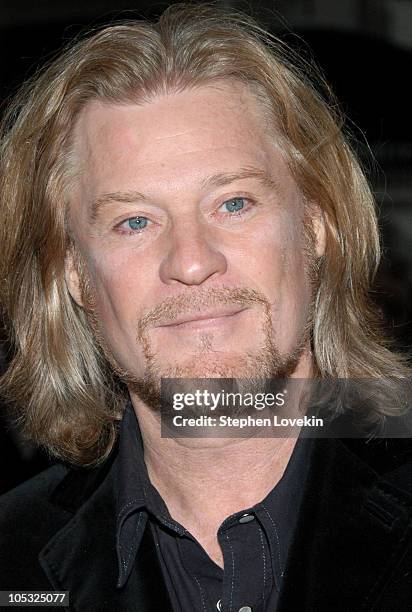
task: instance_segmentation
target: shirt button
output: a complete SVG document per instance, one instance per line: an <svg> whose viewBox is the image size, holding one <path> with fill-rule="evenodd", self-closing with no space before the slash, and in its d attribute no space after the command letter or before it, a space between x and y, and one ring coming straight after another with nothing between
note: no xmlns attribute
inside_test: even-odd
<svg viewBox="0 0 412 612"><path fill-rule="evenodd" d="M222 610L222 606L221 599L219 599L216 604L216 607L219 612L223 611Z"/></svg>
<svg viewBox="0 0 412 612"><path fill-rule="evenodd" d="M252 612L252 608L249 606L244 606L240 608L238 612Z"/></svg>
<svg viewBox="0 0 412 612"><path fill-rule="evenodd" d="M243 514L238 520L238 522L243 524L246 523L253 521L255 517L251 514ZM242 612L248 612L247 607L245 609L241 608Z"/></svg>

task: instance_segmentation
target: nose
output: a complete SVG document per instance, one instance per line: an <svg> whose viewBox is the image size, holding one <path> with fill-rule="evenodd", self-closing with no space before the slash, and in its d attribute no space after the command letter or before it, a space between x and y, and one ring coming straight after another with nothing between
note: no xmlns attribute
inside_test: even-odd
<svg viewBox="0 0 412 612"><path fill-rule="evenodd" d="M227 269L227 262L226 258L210 235L210 231L196 220L192 220L174 226L170 231L168 238L167 253L160 265L160 276L162 281L167 284L181 283L187 285L200 285L215 275L223 275Z"/></svg>

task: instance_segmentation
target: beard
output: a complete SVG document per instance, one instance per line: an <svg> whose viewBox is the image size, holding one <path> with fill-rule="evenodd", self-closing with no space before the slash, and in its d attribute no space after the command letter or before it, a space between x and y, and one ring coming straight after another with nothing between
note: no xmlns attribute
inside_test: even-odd
<svg viewBox="0 0 412 612"><path fill-rule="evenodd" d="M222 287L197 292L195 297L183 300L187 310L192 312L205 308L227 304L243 307L259 308L260 326L260 336L264 340L257 349L237 353L233 351L228 354L213 350L213 333L204 333L199 335L199 348L181 363L162 365L158 354L153 350L146 331L150 320L157 319L158 315L166 310L168 302L161 304L157 313L150 314L139 321L137 339L143 349L146 365L144 375L139 378L129 376L124 371L120 374L131 392L135 394L149 407L164 414L168 412L169 400L175 392L192 392L199 387L202 379L210 392L224 388L233 392L263 392L274 378L283 379L288 378L295 370L309 338L311 325L306 325L292 351L285 355L280 354L275 342L270 306L269 302L255 290ZM178 305L175 298L173 304L176 314L186 310ZM166 379L167 385L161 385L162 379ZM195 407L194 414L198 415L200 411ZM186 410L185 417L190 414Z"/></svg>
<svg viewBox="0 0 412 612"><path fill-rule="evenodd" d="M310 342L313 327L315 298L319 283L320 260L316 257L312 235L306 226L305 239L305 273L311 289L311 297L305 322L298 334L294 345L289 352L282 354L276 344L270 303L263 294L253 289L225 287L202 289L193 294L184 293L179 296L166 299L137 320L136 341L144 353L145 367L143 374L138 377L121 367L114 355L101 330L95 295L84 263L77 249L73 249L73 258L80 281L83 308L97 344L111 368L132 394L136 395L146 406L156 412L165 410L161 379L179 379L179 392L193 392L195 379L214 379L208 382L208 390L221 389L223 379L230 379L230 389L236 392L268 392L273 389L273 379L287 379L295 372L303 352ZM263 340L256 349L228 355L213 349L213 333L205 332L199 335L199 348L182 362L165 365L151 343L148 331L165 320L173 321L180 314L228 304L246 308L254 308L260 320L257 332Z"/></svg>

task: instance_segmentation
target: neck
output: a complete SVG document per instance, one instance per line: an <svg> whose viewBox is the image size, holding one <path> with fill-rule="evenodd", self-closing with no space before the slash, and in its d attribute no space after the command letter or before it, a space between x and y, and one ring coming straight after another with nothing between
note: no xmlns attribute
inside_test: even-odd
<svg viewBox="0 0 412 612"><path fill-rule="evenodd" d="M281 478L287 465L296 442L296 438L242 438L238 439L208 438L162 438L159 415L150 410L138 397L131 395L134 408L138 418L143 440L145 460L151 482L157 489L164 500L172 517L192 533L206 548L213 549L212 539L221 523L229 515L252 506L264 499ZM308 354L295 373L295 378L307 378L311 372L310 358ZM215 552L214 559L219 563L219 553Z"/></svg>

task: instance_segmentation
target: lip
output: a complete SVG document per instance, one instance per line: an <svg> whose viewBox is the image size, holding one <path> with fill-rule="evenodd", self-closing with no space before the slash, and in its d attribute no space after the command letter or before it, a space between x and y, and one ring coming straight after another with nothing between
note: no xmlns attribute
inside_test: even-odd
<svg viewBox="0 0 412 612"><path fill-rule="evenodd" d="M200 314L186 315L176 318L173 322L158 326L161 328L179 328L207 325L225 322L224 320L234 316L244 311L246 308L233 307L229 309L216 309L203 312Z"/></svg>

